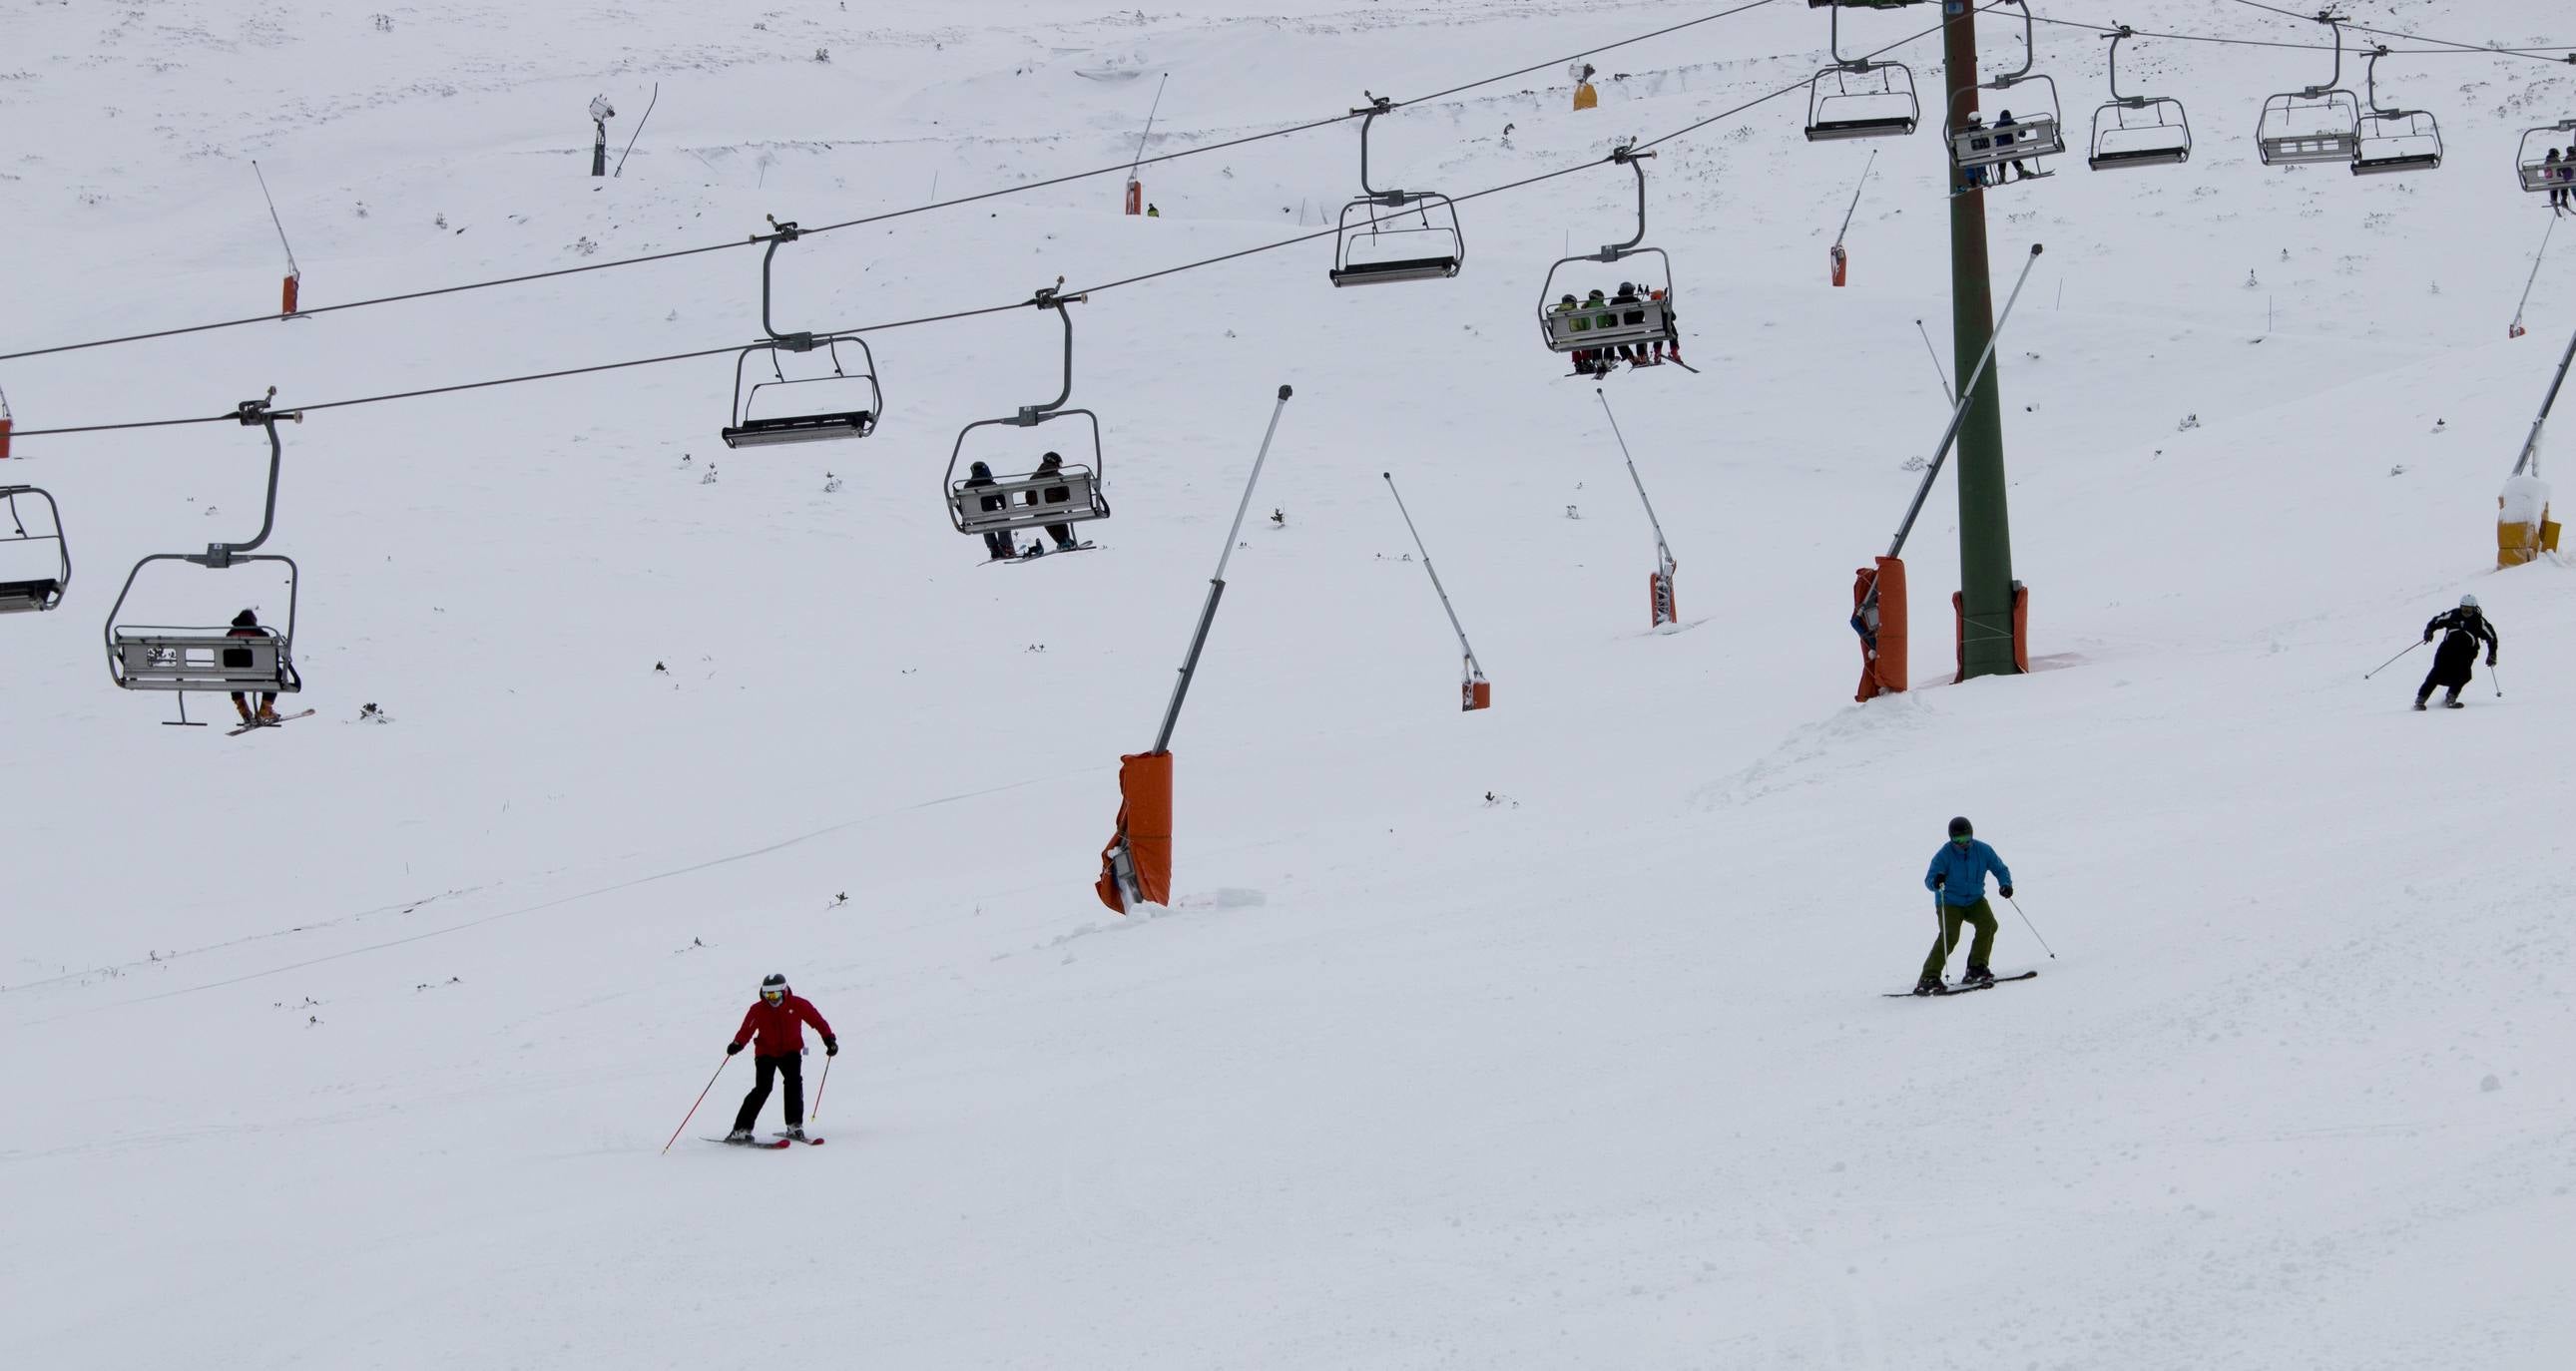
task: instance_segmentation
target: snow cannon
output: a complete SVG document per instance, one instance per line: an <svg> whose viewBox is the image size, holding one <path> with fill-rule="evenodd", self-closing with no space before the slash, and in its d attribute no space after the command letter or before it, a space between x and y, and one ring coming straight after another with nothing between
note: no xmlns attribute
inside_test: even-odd
<svg viewBox="0 0 2576 1371"><path fill-rule="evenodd" d="M2529 474L2509 477L2499 498L2499 517L2497 529L2497 565L2500 569L2530 563L2543 552L2557 551L2559 525L2549 518L2550 487L2547 482Z"/></svg>

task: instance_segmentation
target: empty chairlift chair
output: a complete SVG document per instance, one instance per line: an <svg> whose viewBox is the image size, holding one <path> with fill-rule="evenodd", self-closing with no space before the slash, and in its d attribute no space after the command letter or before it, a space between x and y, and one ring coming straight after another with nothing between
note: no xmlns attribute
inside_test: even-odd
<svg viewBox="0 0 2576 1371"><path fill-rule="evenodd" d="M1834 60L1811 80L1809 111L1804 130L1808 141L1835 141L1911 134L1919 123L1920 109L1913 73L1903 63L1843 57L1839 51L1839 10L1844 6L1811 2L1811 7L1829 8L1829 50Z"/></svg>
<svg viewBox="0 0 2576 1371"><path fill-rule="evenodd" d="M1673 345L1678 356L1678 339L1674 323L1672 279L1668 255L1660 248L1640 247L1645 234L1645 182L1641 161L1653 153L1634 153L1625 144L1612 152L1609 161L1630 166L1636 174L1638 201L1637 231L1627 242L1605 246L1596 253L1560 259L1549 269L1538 304L1538 319L1546 346L1554 353L1605 353L1624 346L1651 347L1659 341ZM1559 271L1578 263L1614 264L1626 258L1651 254L1661 260L1663 288L1641 287L1634 299L1613 300L1597 306L1579 303L1575 309L1561 309L1556 287Z"/></svg>
<svg viewBox="0 0 2576 1371"><path fill-rule="evenodd" d="M186 725L186 693L296 693L302 687L292 659L300 574L290 557L256 552L273 530L282 448L276 425L280 419L300 420L300 414L273 414L264 399L239 404L235 416L242 425L263 428L269 442L270 456L263 521L257 536L244 543L211 543L204 554L154 554L137 562L112 608L103 633L112 683L125 690L174 692L180 695L180 724ZM288 608L284 626L264 626L255 635L225 627L179 627L127 624L122 611L144 567L162 561L183 561L219 571L258 561L281 564L287 573Z"/></svg>
<svg viewBox="0 0 2576 1371"><path fill-rule="evenodd" d="M2258 158L2263 165L2286 166L2326 163L2351 163L2361 150L2361 107L2357 95L2340 87L2341 17L2323 12L2316 19L2331 28L2335 39L2333 76L2327 84L2268 97L2258 119L2257 144Z"/></svg>
<svg viewBox="0 0 2576 1371"><path fill-rule="evenodd" d="M771 319L772 269L778 246L802 236L795 222L781 223L771 218L775 233L770 237L762 268L762 324L769 341L746 347L738 357L730 421L719 437L731 449L867 437L874 431L883 407L871 349L861 336L777 331ZM773 406L780 389L803 386L799 395L825 397L822 406L810 404L764 415L757 413L761 391L771 391ZM831 373L790 378L785 375L782 354L808 354L818 349L827 352ZM766 355L774 379L744 385L748 359L755 353ZM846 344L857 349L859 371L846 370L838 349Z"/></svg>
<svg viewBox="0 0 2576 1371"><path fill-rule="evenodd" d="M1361 139L1361 196L1347 203L1338 218L1334 263L1328 275L1335 287L1444 279L1456 276L1463 265L1463 239L1453 201L1434 191L1377 190L1369 183L1369 129L1375 118L1393 109L1391 98L1368 95L1371 105L1350 111L1363 116Z"/></svg>
<svg viewBox="0 0 2576 1371"><path fill-rule="evenodd" d="M6 500L10 529L0 535L0 547L10 559L0 563L0 582L0 614L48 611L58 607L71 578L71 566L58 509L51 495L39 488L22 485L0 486L0 500ZM18 560L17 554L41 555L42 544L52 544L53 575L28 576L27 572L37 570L41 563ZM21 497L44 502L45 516L36 532L28 529L20 505Z"/></svg>
<svg viewBox="0 0 2576 1371"><path fill-rule="evenodd" d="M1013 415L969 423L958 435L944 481L944 495L953 526L963 534L988 535L1051 525L1066 525L1108 518L1111 512L1102 489L1105 467L1097 415L1088 409L1068 408L1072 376L1072 331L1068 306L1087 297L1062 297L1052 288L1039 291L1030 304L1057 312L1065 330L1063 384L1058 397L1044 404L1023 406ZM958 471L978 430L996 427L1035 428L1049 421L1079 416L1088 424L1088 461L1071 461L1057 468L981 482ZM1076 457L1086 455L1077 444Z"/></svg>
<svg viewBox="0 0 2576 1371"><path fill-rule="evenodd" d="M2370 56L2366 70L2366 86L2370 105L2358 121L2359 141L2350 169L2355 176L2436 169L2441 165L2443 149L2437 121L2428 111L2381 107L2376 98L2375 71L2377 61L2391 50L2378 44Z"/></svg>
<svg viewBox="0 0 2576 1371"><path fill-rule="evenodd" d="M2544 193L2559 190L2576 191L2576 157L2566 154L2576 154L2576 118L2569 118L2552 125L2527 130L2523 135L2517 153L2518 182L2525 192ZM2567 146L2562 149L2557 143L2565 135ZM2552 160L2552 152L2562 154L2557 160Z"/></svg>
<svg viewBox="0 0 2576 1371"><path fill-rule="evenodd" d="M2135 33L2123 24L2110 36L2109 71L2110 101L2099 108L2093 118L2089 166L2093 171L2187 163L2192 147L2192 136L2182 102L2171 98L2120 94L2117 83L2116 56L2119 42Z"/></svg>

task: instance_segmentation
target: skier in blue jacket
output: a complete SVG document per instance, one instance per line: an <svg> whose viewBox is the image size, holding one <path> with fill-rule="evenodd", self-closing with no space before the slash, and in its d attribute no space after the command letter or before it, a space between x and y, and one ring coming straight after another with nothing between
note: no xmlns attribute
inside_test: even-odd
<svg viewBox="0 0 2576 1371"><path fill-rule="evenodd" d="M1955 816L1948 825L1949 840L1931 859L1924 885L1935 893L1941 928L1919 975L1914 995L1940 994L1950 950L1957 944L1963 925L1974 929L1962 986L1993 984L1989 963L1997 922L1985 896L1987 873L1994 875L2001 894L2009 899L2014 889L2010 871L1992 847L1975 838L1969 819Z"/></svg>

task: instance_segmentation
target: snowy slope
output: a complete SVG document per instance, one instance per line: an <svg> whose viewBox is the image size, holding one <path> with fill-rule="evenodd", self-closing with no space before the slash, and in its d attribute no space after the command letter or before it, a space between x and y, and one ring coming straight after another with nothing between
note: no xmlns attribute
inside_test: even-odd
<svg viewBox="0 0 2576 1371"><path fill-rule="evenodd" d="M1823 258L1867 151L1804 143L1790 98L1658 149L1649 226L1678 269L1695 364L1607 384L1681 563L1682 633L1644 630L1651 543L1589 382L1559 379L1527 318L1549 260L1625 236L1628 184L1606 169L1467 203L1468 267L1452 284L1332 292L1320 242L1102 293L1076 308L1075 401L1101 413L1115 514L1084 557L988 568L936 503L957 427L1053 395L1056 325L1028 311L873 333L888 416L862 445L726 452L727 359L336 410L290 427L276 544L305 568L298 647L316 717L251 739L156 727L167 703L107 686L96 635L128 565L256 527L261 445L229 424L21 442L7 473L61 499L78 569L64 612L6 622L16 770L0 1024L14 1127L0 1149L0 1318L29 1362L110 1347L141 1364L684 1366L763 1352L888 1366L2563 1366L2572 1350L2566 781L2576 597L2556 564L2490 574L2493 498L2574 317L2563 258L2543 265L2523 341L2502 337L2547 217L2509 179L2518 131L2576 111L2576 72L2480 55L2383 62L2384 89L2441 113L2452 164L2411 180L2259 168L2245 137L2259 95L2320 79L2310 52L2138 42L2122 75L2189 101L2201 148L2187 168L2057 178L1990 196L1997 271L2048 245L2000 351L2017 543L2044 671L1953 688L1942 668L1956 534L1946 479L1913 543L1917 693L1851 706L1850 570L1884 547L1945 411L1914 323L1948 317L1936 140L1885 147L1851 230L1854 287L1828 290ZM764 215L827 223L1123 158L1163 70L1160 152L1534 64L1690 15L1669 5L1219 5L1145 16L986 0L921 12L485 5L366 14L301 3L114 11L0 0L6 192L0 350L260 311L279 258L246 161L267 170L317 304L751 235ZM725 345L757 329L757 253L753 250L0 366L21 426L217 413L273 384L289 406ZM780 253L781 325L867 324L1009 303L1309 232L1352 190L1355 131L1346 124L1145 170L1161 220L1117 217L1115 176L807 239ZM1466 193L1675 129L1813 70L1822 17L1783 3L1606 56L1601 110L1567 114L1561 65L1378 121L1381 178ZM1175 910L1119 921L1088 892L1122 753L1148 745L1277 384L1296 386L1241 550L1180 736ZM668 1157L655 1155L765 971L818 1001L848 1045L817 1121L832 1145L766 1159L710 1148L748 1074L734 1063ZM2043 976L1956 1004L1897 1001L1926 941L1920 867L1958 811L2004 851L2053 960L2007 910L1999 963ZM2458 715L2403 712L2424 654L2359 680L2466 589L2503 628L2508 682ZM2470 41L2576 41L2553 6L2434 0L2356 16ZM1377 473L1396 474L1497 690L1492 712L1457 714L1455 647ZM2143 0L2117 17L2144 28L2308 42L2246 6ZM271 581L178 568L149 618L283 607ZM607 91L627 132L655 80L662 98L622 178L591 182L580 104ZM2071 120L2101 98L2101 40L2042 29ZM1855 15L1877 42L1922 24Z"/></svg>

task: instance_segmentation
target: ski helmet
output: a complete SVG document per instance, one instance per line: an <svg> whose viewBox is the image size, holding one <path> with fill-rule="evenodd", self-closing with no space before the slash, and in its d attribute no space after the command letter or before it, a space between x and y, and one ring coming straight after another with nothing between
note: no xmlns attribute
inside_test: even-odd
<svg viewBox="0 0 2576 1371"><path fill-rule="evenodd" d="M1973 836L1973 825L1965 816L1951 818L1948 827L1948 836L1954 840Z"/></svg>
<svg viewBox="0 0 2576 1371"><path fill-rule="evenodd" d="M786 978L780 973L772 973L763 979L760 989L761 997L765 1000L777 999L782 1000L790 993Z"/></svg>
<svg viewBox="0 0 2576 1371"><path fill-rule="evenodd" d="M2480 607L2473 593L2462 597L2459 603L2459 607L2465 609L2476 609Z"/></svg>
<svg viewBox="0 0 2576 1371"><path fill-rule="evenodd" d="M985 461L977 461L970 464L970 475L989 478L991 474L989 466Z"/></svg>
<svg viewBox="0 0 2576 1371"><path fill-rule="evenodd" d="M253 609L245 608L234 617L231 622L234 627L250 627L257 626L257 619Z"/></svg>

